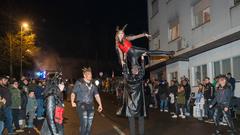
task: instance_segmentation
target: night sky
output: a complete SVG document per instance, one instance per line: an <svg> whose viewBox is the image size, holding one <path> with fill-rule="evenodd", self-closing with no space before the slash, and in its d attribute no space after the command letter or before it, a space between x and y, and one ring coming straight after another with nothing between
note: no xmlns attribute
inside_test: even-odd
<svg viewBox="0 0 240 135"><path fill-rule="evenodd" d="M128 24L126 32L128 34L136 34L144 32L147 32L147 0L1 0L0 9L0 25L2 25L0 29L4 29L4 27L7 23L16 24L22 20L28 20L33 22L33 30L37 33L38 39L38 45L45 48L50 48L54 50L62 57L71 57L92 60L96 60L96 58L101 61L117 61L117 58L114 47L114 42L115 30L117 25L123 26L124 24ZM147 47L147 39L141 39L133 43L135 44L133 45Z"/></svg>

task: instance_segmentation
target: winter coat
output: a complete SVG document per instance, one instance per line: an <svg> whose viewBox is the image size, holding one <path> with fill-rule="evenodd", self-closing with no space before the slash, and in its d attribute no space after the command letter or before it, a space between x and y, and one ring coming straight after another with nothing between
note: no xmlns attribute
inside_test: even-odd
<svg viewBox="0 0 240 135"><path fill-rule="evenodd" d="M169 94L168 88L167 84L160 84L159 87L158 94L160 99L162 100L166 100Z"/></svg>
<svg viewBox="0 0 240 135"><path fill-rule="evenodd" d="M235 90L235 85L236 81L235 78L232 77L227 81L231 84L232 88L233 93Z"/></svg>
<svg viewBox="0 0 240 135"><path fill-rule="evenodd" d="M5 106L7 107L11 106L12 103L11 98L11 94L8 88L5 86L0 85L0 95L2 95L2 97L6 99L6 103Z"/></svg>
<svg viewBox="0 0 240 135"><path fill-rule="evenodd" d="M227 86L222 87L218 87L216 90L216 95L211 104L211 105L215 105L216 104L217 106L224 107L230 107L230 105L232 97L232 89L230 85L230 84L225 85Z"/></svg>
<svg viewBox="0 0 240 135"><path fill-rule="evenodd" d="M24 91L22 91L21 94L21 107L24 111L25 110L27 106L28 98L27 93Z"/></svg>
<svg viewBox="0 0 240 135"><path fill-rule="evenodd" d="M173 85L169 87L169 92L173 94L175 98L177 96L178 86L177 85Z"/></svg>
<svg viewBox="0 0 240 135"><path fill-rule="evenodd" d="M35 97L28 97L27 110L27 112L34 112L35 111L37 106L37 102Z"/></svg>
<svg viewBox="0 0 240 135"><path fill-rule="evenodd" d="M143 66L139 69L139 73L137 75L133 75L129 74L127 65L124 65L123 71L125 80L126 80L126 83L124 91L124 96L126 99L125 103L126 106L124 111L125 111L123 115L127 116L128 117L133 117L146 116L145 98L144 95L143 78L145 74L144 66L142 65Z"/></svg>
<svg viewBox="0 0 240 135"><path fill-rule="evenodd" d="M187 82L187 84L183 86L185 91L185 100L189 100L191 93L191 88L189 84Z"/></svg>
<svg viewBox="0 0 240 135"><path fill-rule="evenodd" d="M10 90L12 103L11 106L12 109L21 109L21 91L19 89L12 87L8 90Z"/></svg>
<svg viewBox="0 0 240 135"><path fill-rule="evenodd" d="M41 131L41 135L62 135L64 134L63 125L63 121L62 123L56 122L56 112L55 112L57 107L59 107L63 108L63 102L59 104L56 105L57 101L57 97L53 95L51 95L46 98L46 119L44 121ZM61 120L63 117L63 115L61 115Z"/></svg>
<svg viewBox="0 0 240 135"><path fill-rule="evenodd" d="M42 86L36 86L34 92L36 99L43 99L44 98L43 95L44 90Z"/></svg>
<svg viewBox="0 0 240 135"><path fill-rule="evenodd" d="M210 83L205 85L204 96L205 99L214 99L215 91L213 85Z"/></svg>
<svg viewBox="0 0 240 135"><path fill-rule="evenodd" d="M185 103L185 92L183 91L177 94L177 103L180 104L184 105Z"/></svg>

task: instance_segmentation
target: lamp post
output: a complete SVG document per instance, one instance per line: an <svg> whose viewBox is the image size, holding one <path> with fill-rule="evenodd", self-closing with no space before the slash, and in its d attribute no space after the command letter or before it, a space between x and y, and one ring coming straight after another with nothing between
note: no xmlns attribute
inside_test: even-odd
<svg viewBox="0 0 240 135"><path fill-rule="evenodd" d="M22 56L23 52L23 28L28 28L28 23L25 22L21 24L21 34L20 32L21 36L20 46L21 44L20 49L20 77L22 77L23 73L22 74L23 60L23 54Z"/></svg>

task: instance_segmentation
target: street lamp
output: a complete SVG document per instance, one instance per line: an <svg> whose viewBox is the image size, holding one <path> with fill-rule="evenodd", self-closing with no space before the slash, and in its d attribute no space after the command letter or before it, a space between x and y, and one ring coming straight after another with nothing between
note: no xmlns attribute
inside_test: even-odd
<svg viewBox="0 0 240 135"><path fill-rule="evenodd" d="M27 29L29 26L27 22L23 22L21 25L21 34L20 32L21 36L21 41L20 46L21 44L20 51L20 56L21 54L20 61L20 76L21 78L23 74L22 73L23 59L22 59L23 45L23 29Z"/></svg>

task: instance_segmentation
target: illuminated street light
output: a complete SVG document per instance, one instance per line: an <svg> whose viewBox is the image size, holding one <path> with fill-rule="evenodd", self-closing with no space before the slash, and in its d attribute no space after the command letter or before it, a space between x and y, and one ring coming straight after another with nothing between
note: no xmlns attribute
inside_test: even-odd
<svg viewBox="0 0 240 135"><path fill-rule="evenodd" d="M22 24L23 29L24 28L28 28L29 27L28 23L24 22Z"/></svg>
<svg viewBox="0 0 240 135"><path fill-rule="evenodd" d="M22 24L21 22L21 34L20 32L21 36L21 41L20 54L21 55L20 58L20 76L21 78L23 74L22 73L23 60L22 55L23 51L22 53L23 49L23 27L26 31L29 27L29 26L27 22L23 22Z"/></svg>

